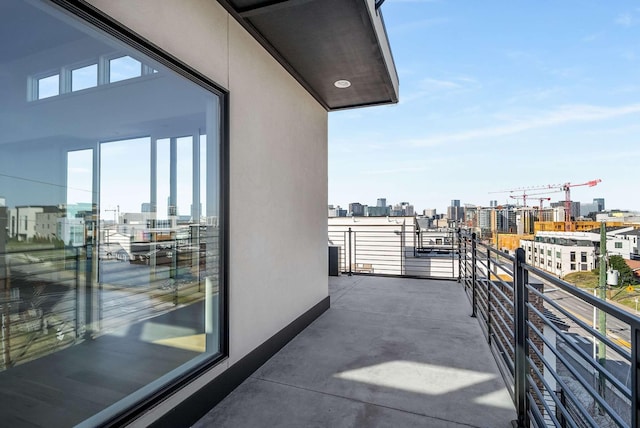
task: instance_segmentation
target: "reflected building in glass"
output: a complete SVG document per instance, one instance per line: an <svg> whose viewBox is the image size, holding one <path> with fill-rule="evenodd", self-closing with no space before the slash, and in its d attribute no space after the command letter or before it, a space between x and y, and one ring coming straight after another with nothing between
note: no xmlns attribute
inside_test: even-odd
<svg viewBox="0 0 640 428"><path fill-rule="evenodd" d="M187 0L178 2L89 0L4 0L0 2L0 380L0 425L13 427L122 426L186 426L231 391L329 307L326 212L328 165L328 111L398 102L398 81L379 6L370 0L285 2L232 0ZM261 206L258 215L246 207Z"/></svg>
<svg viewBox="0 0 640 428"><path fill-rule="evenodd" d="M45 426L70 426L103 412L142 388L160 388L196 362L220 355L220 302L218 298L221 242L216 220L219 216L221 99L215 89L188 79L154 59L52 7L36 2L9 0L3 3L0 21L20 43L1 40L0 75L0 231L1 354L0 363L0 393L8 393L16 380L28 378L20 394L41 398L12 403L0 401L0 411L8 422L43 417L47 412L29 412L30 408L42 409L55 400L56 391L62 390L76 398L65 405L69 415L57 421L50 419ZM163 363L145 363L161 354ZM56 365L55 373L41 370Z"/></svg>

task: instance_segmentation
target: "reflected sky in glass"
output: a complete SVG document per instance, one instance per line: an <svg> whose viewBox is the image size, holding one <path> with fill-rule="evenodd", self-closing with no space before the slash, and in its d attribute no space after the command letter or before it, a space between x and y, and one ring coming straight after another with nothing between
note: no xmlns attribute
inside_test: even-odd
<svg viewBox="0 0 640 428"><path fill-rule="evenodd" d="M141 76L142 72L142 65L140 62L129 56L125 56L116 58L109 61L109 82L111 83Z"/></svg>
<svg viewBox="0 0 640 428"><path fill-rule="evenodd" d="M150 137L132 139L102 143L100 147L100 202L101 218L112 219L114 215L112 210L119 208L119 212L141 212L142 203L149 202L150 186L150 164L149 160L150 146Z"/></svg>
<svg viewBox="0 0 640 428"><path fill-rule="evenodd" d="M38 80L38 99L42 99L58 95L59 93L59 75L56 74L48 77L42 78Z"/></svg>
<svg viewBox="0 0 640 428"><path fill-rule="evenodd" d="M72 91L76 91L93 87L97 86L97 81L98 69L97 64L93 64L88 66L75 69L71 71L72 77Z"/></svg>

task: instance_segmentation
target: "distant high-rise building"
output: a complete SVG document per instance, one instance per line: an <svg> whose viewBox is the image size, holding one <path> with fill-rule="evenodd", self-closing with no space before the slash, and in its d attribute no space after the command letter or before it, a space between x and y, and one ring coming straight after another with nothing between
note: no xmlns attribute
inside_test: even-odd
<svg viewBox="0 0 640 428"><path fill-rule="evenodd" d="M349 204L349 212L350 212L352 216L363 216L365 215L364 206L358 202L354 202Z"/></svg>
<svg viewBox="0 0 640 428"><path fill-rule="evenodd" d="M334 207L333 205L328 205L328 217L346 217L347 215L347 211L346 209L342 209L339 205Z"/></svg>
<svg viewBox="0 0 640 428"><path fill-rule="evenodd" d="M391 211L391 215L394 216L414 216L415 214L414 207L408 202L399 202L401 203L395 205Z"/></svg>
<svg viewBox="0 0 640 428"><path fill-rule="evenodd" d="M602 212L605 211L605 199L603 198L595 198L594 197L593 202L597 207L598 212Z"/></svg>
<svg viewBox="0 0 640 428"><path fill-rule="evenodd" d="M437 214L437 213L436 209L424 209L423 212L423 216L426 217L431 218L435 218Z"/></svg>
<svg viewBox="0 0 640 428"><path fill-rule="evenodd" d="M386 198L379 198L378 197L376 206L379 207L387 207L387 205Z"/></svg>
<svg viewBox="0 0 640 428"><path fill-rule="evenodd" d="M456 223L461 222L464 218L464 208L460 206L460 200L451 200L451 204L447 210L447 217L449 222Z"/></svg>
<svg viewBox="0 0 640 428"><path fill-rule="evenodd" d="M570 204L570 218L575 219L581 216L581 209L580 202L578 201L571 201ZM557 202L553 202L549 205L553 208L559 208L557 207L564 208L565 206L565 201L559 201Z"/></svg>
<svg viewBox="0 0 640 428"><path fill-rule="evenodd" d="M498 206L498 204L497 200L491 200L489 206L494 208Z"/></svg>
<svg viewBox="0 0 640 428"><path fill-rule="evenodd" d="M602 212L605 210L604 198L594 198L592 203L582 203L580 207L580 215L583 217L590 217L595 220L595 214Z"/></svg>
<svg viewBox="0 0 640 428"><path fill-rule="evenodd" d="M367 207L367 215L372 217L377 216L387 216L391 214L391 212L390 207L386 206L371 206Z"/></svg>
<svg viewBox="0 0 640 428"><path fill-rule="evenodd" d="M481 230L482 237L490 236L492 228L492 209L482 208L478 214L478 225Z"/></svg>
<svg viewBox="0 0 640 428"><path fill-rule="evenodd" d="M405 212L404 216L413 216L415 215L415 211L414 206L408 203L403 203L403 208Z"/></svg>
<svg viewBox="0 0 640 428"><path fill-rule="evenodd" d="M146 212L151 212L151 203L146 202L141 204L141 212L145 213Z"/></svg>
<svg viewBox="0 0 640 428"><path fill-rule="evenodd" d="M496 210L497 214L496 223L498 233L517 233L516 215L516 211L512 209L512 206L506 206L501 209Z"/></svg>

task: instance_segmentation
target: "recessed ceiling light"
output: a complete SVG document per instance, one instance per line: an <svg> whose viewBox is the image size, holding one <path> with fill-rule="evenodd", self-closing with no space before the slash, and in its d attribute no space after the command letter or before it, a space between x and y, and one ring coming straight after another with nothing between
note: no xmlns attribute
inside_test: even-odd
<svg viewBox="0 0 640 428"><path fill-rule="evenodd" d="M347 80L337 80L334 84L334 86L338 88L343 89L347 88L351 86L351 82Z"/></svg>

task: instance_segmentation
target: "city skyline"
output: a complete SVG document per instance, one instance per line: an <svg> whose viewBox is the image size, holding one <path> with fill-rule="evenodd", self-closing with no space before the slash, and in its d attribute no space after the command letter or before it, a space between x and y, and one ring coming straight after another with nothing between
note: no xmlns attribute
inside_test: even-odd
<svg viewBox="0 0 640 428"><path fill-rule="evenodd" d="M408 204L414 208L416 215L420 216L425 211L434 211L438 214L448 214L449 208L471 206L481 208L495 208L501 206L523 206L520 202L515 199L510 199L501 204L497 199L488 200L486 204L473 204L467 203L458 199L452 199L448 205L441 210L433 206L418 207L410 201L392 202L383 206L388 207L392 207L404 204ZM607 198L596 197L589 201L577 201L572 198L572 205L577 203L579 207L592 206L603 206L604 208L598 212L615 211L627 211L634 212L636 211L617 207L609 207L606 203ZM328 207L335 209L342 209L349 213L352 211L350 207L355 204L359 204L365 207L380 207L380 200L388 201L388 198L376 198L376 202L371 204L357 200L354 200L344 205L330 202L329 200ZM564 199L553 199L547 200L544 197L543 205L545 209L552 208L555 206L564 206ZM539 203L531 203L531 200L539 201L537 197L532 197L526 205L530 207L538 207Z"/></svg>
<svg viewBox="0 0 640 428"><path fill-rule="evenodd" d="M587 3L572 0L551 6L493 1L471 4L448 1L388 0L382 8L400 79L400 104L330 113L329 118L329 203L345 206L354 201L374 201L383 194L391 201L411 201L418 212L429 207L444 213L452 197L473 205L488 205L492 199L503 205L510 202L509 193L494 194L490 192L517 188L603 180L595 187L572 188L571 200L585 202L604 197L610 209L640 210L640 196L630 190L634 166L640 158L640 145L638 139L640 108L640 75L636 72L640 56L640 9L635 2ZM552 201L563 200L564 193L548 194Z"/></svg>

